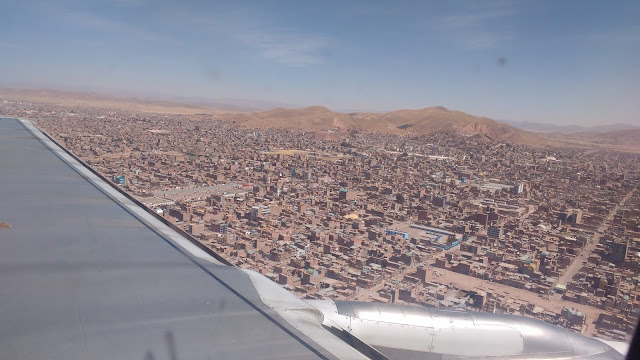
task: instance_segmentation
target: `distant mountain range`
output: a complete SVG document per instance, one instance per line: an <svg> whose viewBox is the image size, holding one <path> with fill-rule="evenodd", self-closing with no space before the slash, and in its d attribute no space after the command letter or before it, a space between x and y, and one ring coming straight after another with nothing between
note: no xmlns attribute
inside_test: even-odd
<svg viewBox="0 0 640 360"><path fill-rule="evenodd" d="M226 113L233 112L238 110L227 107L216 107L212 105L200 104L193 102L181 102L155 98L153 99L128 96L116 96L99 93L87 92L65 91L45 89L0 89L0 99L28 102L36 102L53 104L61 106L84 106L98 108L105 108L125 110L130 111L172 113L176 114L219 113Z"/></svg>
<svg viewBox="0 0 640 360"><path fill-rule="evenodd" d="M114 101L118 102L120 106L137 104L138 109L145 105L159 105L167 107L191 108L195 110L196 108L232 111L263 111L277 107L292 107L291 104L278 102L248 99L220 98L213 99L209 98L178 95L149 94L139 95L129 92L117 92L113 90L94 91L75 89L69 90L36 89L14 88L0 88L0 96L16 100L55 103L60 104L75 105L79 103L85 103L89 106L99 106L112 107Z"/></svg>
<svg viewBox="0 0 640 360"><path fill-rule="evenodd" d="M505 120L504 122L523 130L541 133L561 133L570 134L584 132L604 133L607 132L618 131L632 129L640 129L640 125L625 124L621 123L593 126L565 125L559 125L540 123L511 121Z"/></svg>
<svg viewBox="0 0 640 360"><path fill-rule="evenodd" d="M256 111L267 103L252 103L242 111L242 103L231 99L215 100L198 99L198 102L142 99L128 96L112 96L99 94L51 90L0 89L0 99L51 103L64 106L83 106L119 109L133 111L190 114L217 114L228 120L234 121L238 126L250 128L276 128L328 133L339 133L343 131L372 132L406 135L415 135L439 132L447 132L497 142L504 142L537 146L562 144L583 147L595 146L612 149L640 151L640 126L621 124L587 127L570 125L566 126L520 122L501 122L437 106L416 110L399 110L386 113L371 113L361 112L345 113L335 112L323 106L314 106L296 109L280 108L264 111ZM223 107L212 106L217 103Z"/></svg>

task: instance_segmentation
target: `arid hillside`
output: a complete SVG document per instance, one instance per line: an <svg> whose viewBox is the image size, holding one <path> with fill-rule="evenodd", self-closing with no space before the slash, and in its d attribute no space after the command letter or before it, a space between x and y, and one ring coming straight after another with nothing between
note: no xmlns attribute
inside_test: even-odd
<svg viewBox="0 0 640 360"><path fill-rule="evenodd" d="M424 134L442 131L451 132L469 136L478 135L497 141L501 141L532 145L542 145L552 143L540 135L525 131L491 119L475 116L458 111L454 111L441 107L433 107L417 110L399 110L384 114L370 113L344 113L334 112L325 107L318 106L296 109L288 109L280 108L258 113L249 113L237 114L231 117L239 126L254 128L279 128L296 130L315 131L341 130L365 132L377 132L401 134Z"/></svg>

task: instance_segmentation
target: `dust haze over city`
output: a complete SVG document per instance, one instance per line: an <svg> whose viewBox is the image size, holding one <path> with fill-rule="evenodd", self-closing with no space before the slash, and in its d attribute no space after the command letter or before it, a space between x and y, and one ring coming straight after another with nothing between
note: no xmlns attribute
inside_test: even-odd
<svg viewBox="0 0 640 360"><path fill-rule="evenodd" d="M84 1L2 2L0 12L11 15L0 30L0 116L32 122L64 149L188 240L228 264L262 274L302 299L371 302L515 315L542 320L581 335L629 343L640 317L640 68L640 3L633 1L610 3L594 1L368 2L173 2L136 0ZM0 236L15 227L0 216Z"/></svg>

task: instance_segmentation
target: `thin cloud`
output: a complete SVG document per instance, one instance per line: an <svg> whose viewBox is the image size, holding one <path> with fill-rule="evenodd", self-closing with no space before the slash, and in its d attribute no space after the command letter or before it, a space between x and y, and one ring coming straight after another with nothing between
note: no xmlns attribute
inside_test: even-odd
<svg viewBox="0 0 640 360"><path fill-rule="evenodd" d="M478 32L460 34L455 40L462 45L465 49L474 50L489 49L498 48L502 44L508 41L515 39L515 35L509 32L478 31Z"/></svg>
<svg viewBox="0 0 640 360"><path fill-rule="evenodd" d="M185 26L195 27L201 32L225 37L237 41L253 51L259 56L274 62L290 66L305 66L326 63L326 55L333 43L328 37L316 34L309 34L298 29L277 27L268 23L260 13L251 9L242 7L206 15L185 12L175 15L171 21L177 22Z"/></svg>
<svg viewBox="0 0 640 360"><path fill-rule="evenodd" d="M447 29L465 29L477 27L481 27L491 21L514 14L513 9L490 9L490 10L461 14L452 15L444 17L440 22L440 27Z"/></svg>
<svg viewBox="0 0 640 360"><path fill-rule="evenodd" d="M0 48L17 48L18 46L18 44L12 42L8 42L0 40Z"/></svg>
<svg viewBox="0 0 640 360"><path fill-rule="evenodd" d="M258 51L261 56L279 63L295 66L302 66L316 64L321 64L325 62L322 54L329 46L329 41L326 37L309 35L299 34L291 30L278 30L276 31L257 31L244 33L238 35L239 39L252 48Z"/></svg>
<svg viewBox="0 0 640 360"><path fill-rule="evenodd" d="M595 33L582 33L561 37L557 37L563 40L582 40L600 42L626 44L634 44L640 42L640 26L635 25L630 27Z"/></svg>
<svg viewBox="0 0 640 360"><path fill-rule="evenodd" d="M125 7L137 7L149 4L148 0L109 0L108 3L116 6Z"/></svg>
<svg viewBox="0 0 640 360"><path fill-rule="evenodd" d="M496 24L506 19L519 13L522 9L519 3L513 3L491 2L489 3L479 3L478 7L474 8L469 11L455 14L447 15L435 20L434 25L436 30L444 33L448 36L456 43L466 49L472 50L496 48L505 42L515 39L515 35L503 27L499 28Z"/></svg>
<svg viewBox="0 0 640 360"><path fill-rule="evenodd" d="M88 12L72 12L67 14L68 21L77 26L91 29L99 31L120 34L125 36L128 38L143 41L162 43L176 43L175 41L165 36L161 36L150 31L127 24Z"/></svg>
<svg viewBox="0 0 640 360"><path fill-rule="evenodd" d="M496 48L500 42L500 38L496 34L489 32L480 32L476 33L471 33L461 36L458 40L465 48L470 49L487 49Z"/></svg>

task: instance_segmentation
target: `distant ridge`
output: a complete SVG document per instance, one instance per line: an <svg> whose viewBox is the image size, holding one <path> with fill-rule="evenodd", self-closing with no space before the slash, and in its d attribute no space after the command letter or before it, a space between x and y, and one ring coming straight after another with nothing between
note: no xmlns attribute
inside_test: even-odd
<svg viewBox="0 0 640 360"><path fill-rule="evenodd" d="M250 128L274 128L316 132L339 131L373 132L403 135L418 135L439 132L447 132L467 136L476 136L492 141L531 145L535 146L553 144L549 139L488 118L479 117L438 106L415 110L398 110L383 114L362 112L346 113L335 112L323 106L313 106L295 109L281 107L261 112L242 112L226 109L221 109L199 104L173 102L169 101L140 99L132 97L116 97L92 93L83 93L41 89L37 90L19 89L0 89L0 99L51 103L64 106L77 106L98 107L147 112L194 114L218 114L223 119L234 121L239 126Z"/></svg>
<svg viewBox="0 0 640 360"><path fill-rule="evenodd" d="M570 134L556 137L556 139L560 142L579 144L589 144L611 149L636 151L640 150L640 128L630 129L613 131L601 133L594 132Z"/></svg>
<svg viewBox="0 0 640 360"><path fill-rule="evenodd" d="M49 103L64 106L80 106L108 108L133 111L184 114L208 113L210 114L236 112L239 110L234 109L217 107L204 104L142 98L130 96L119 96L107 95L99 93L89 92L66 91L46 89L0 89L0 99L8 99L16 101Z"/></svg>
<svg viewBox="0 0 640 360"><path fill-rule="evenodd" d="M427 134L437 132L449 132L467 136L480 135L492 140L497 141L531 145L546 145L552 142L543 137L488 118L474 116L463 112L450 110L440 106L432 107L416 110L398 110L384 114L370 113L339 113L322 106L313 106L297 109L291 109L279 108L263 112L237 114L230 117L240 126L252 128L275 128L310 131L320 131L337 130L402 134Z"/></svg>
<svg viewBox="0 0 640 360"><path fill-rule="evenodd" d="M504 121L506 123L523 130L542 133L555 133L553 132L569 134L584 132L588 132L601 133L632 129L640 129L640 125L626 124L620 123L603 125L591 126L569 125L560 125L541 123L526 122Z"/></svg>

